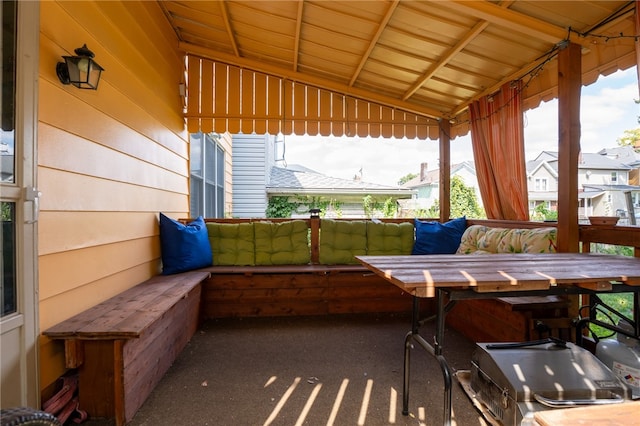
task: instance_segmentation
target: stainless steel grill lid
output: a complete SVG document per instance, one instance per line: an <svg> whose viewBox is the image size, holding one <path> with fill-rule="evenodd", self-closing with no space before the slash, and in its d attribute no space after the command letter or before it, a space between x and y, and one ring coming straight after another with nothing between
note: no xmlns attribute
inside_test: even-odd
<svg viewBox="0 0 640 426"><path fill-rule="evenodd" d="M590 351L570 343L559 345L552 343L528 346L493 349L499 344L478 343L472 356L471 387L482 403L489 407L493 415L505 424L518 424L528 413L556 407L562 407L620 402L632 398L629 389L599 360Z"/></svg>

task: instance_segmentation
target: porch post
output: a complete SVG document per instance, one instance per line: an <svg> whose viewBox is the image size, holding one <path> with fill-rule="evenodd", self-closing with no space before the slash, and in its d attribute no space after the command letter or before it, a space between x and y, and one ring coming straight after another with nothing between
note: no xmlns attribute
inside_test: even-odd
<svg viewBox="0 0 640 426"><path fill-rule="evenodd" d="M581 48L578 44L570 43L559 52L558 63L558 128L559 132L558 163L558 227L557 248L559 252L579 252L578 204L578 167L580 151L580 135L581 131L580 116L581 76Z"/></svg>
<svg viewBox="0 0 640 426"><path fill-rule="evenodd" d="M450 130L451 126L449 121L445 119L441 119L439 122L439 193L440 215L440 221L444 223L449 220L451 212L450 208Z"/></svg>

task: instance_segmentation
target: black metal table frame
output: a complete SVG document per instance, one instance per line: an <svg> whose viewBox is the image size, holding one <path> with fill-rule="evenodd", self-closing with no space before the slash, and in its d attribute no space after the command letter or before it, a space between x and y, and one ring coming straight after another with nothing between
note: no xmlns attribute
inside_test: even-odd
<svg viewBox="0 0 640 426"><path fill-rule="evenodd" d="M584 295L597 296L601 294L624 293L633 293L633 319L624 317L633 326L633 334L615 325L601 322L595 318L596 312L593 308L594 304L605 305L599 297L590 298L590 316L578 322L576 335L578 340L577 344L581 344L582 329L590 323L595 324L632 337L640 338L640 286L634 286L616 282L610 290L596 290L573 286L556 286L543 290L531 290L481 293L469 288L460 289L456 288L437 288L436 293L437 300L436 329L433 344L429 343L419 332L420 324L420 297L413 295L412 320L411 330L407 333L404 344L403 399L402 414L409 415L410 355L413 341L417 343L438 361L443 375L444 389L444 417L443 422L444 426L450 426L452 414L452 372L443 354L443 347L446 315L459 300L482 299L489 299L505 297L552 295ZM622 315L614 310L617 314Z"/></svg>

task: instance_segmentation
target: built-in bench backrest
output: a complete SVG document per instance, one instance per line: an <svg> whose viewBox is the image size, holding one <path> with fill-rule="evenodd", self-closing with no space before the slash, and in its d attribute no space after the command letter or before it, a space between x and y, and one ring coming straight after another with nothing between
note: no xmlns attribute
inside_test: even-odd
<svg viewBox="0 0 640 426"><path fill-rule="evenodd" d="M394 255L411 254L414 240L414 218L374 219L322 219L318 217L301 219L271 218L240 219L205 218L213 254L214 265L249 265L322 264L356 264L355 255ZM484 225L491 227L527 229L554 226L547 223L512 221L467 219L467 226ZM193 219L181 219L184 224ZM323 229L325 238L320 237ZM427 221L437 219L419 219Z"/></svg>

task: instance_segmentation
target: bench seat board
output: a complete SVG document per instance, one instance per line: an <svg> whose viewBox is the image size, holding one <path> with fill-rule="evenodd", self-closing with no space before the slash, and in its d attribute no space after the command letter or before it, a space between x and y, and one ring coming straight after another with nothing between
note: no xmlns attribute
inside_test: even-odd
<svg viewBox="0 0 640 426"><path fill-rule="evenodd" d="M209 276L208 272L199 271L174 275L162 276L156 276L66 320L46 330L43 334L54 339L118 339L137 338L160 316L187 294L204 279Z"/></svg>

